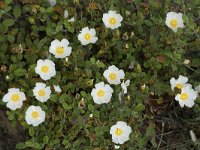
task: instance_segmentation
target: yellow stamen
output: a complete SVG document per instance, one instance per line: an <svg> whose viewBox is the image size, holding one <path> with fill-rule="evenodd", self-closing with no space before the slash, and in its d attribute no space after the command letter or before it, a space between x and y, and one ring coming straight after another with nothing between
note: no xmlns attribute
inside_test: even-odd
<svg viewBox="0 0 200 150"><path fill-rule="evenodd" d="M84 36L85 41L86 40L90 40L91 39L91 35L88 33L87 32Z"/></svg>
<svg viewBox="0 0 200 150"><path fill-rule="evenodd" d="M115 80L117 77L116 73L110 73L109 76L110 80Z"/></svg>
<svg viewBox="0 0 200 150"><path fill-rule="evenodd" d="M14 102L18 102L20 99L20 98L19 94L14 94L11 96L11 100Z"/></svg>
<svg viewBox="0 0 200 150"><path fill-rule="evenodd" d="M43 66L42 65L41 70L43 73L47 73L49 71L49 67L47 66Z"/></svg>
<svg viewBox="0 0 200 150"><path fill-rule="evenodd" d="M39 90L38 93L38 95L42 97L45 96L45 91L43 90Z"/></svg>
<svg viewBox="0 0 200 150"><path fill-rule="evenodd" d="M56 54L61 55L64 53L64 47L57 47L56 50Z"/></svg>
<svg viewBox="0 0 200 150"><path fill-rule="evenodd" d="M122 135L123 132L122 129L118 128L115 130L115 134L118 136Z"/></svg>
<svg viewBox="0 0 200 150"><path fill-rule="evenodd" d="M37 119L39 117L39 113L37 111L33 111L32 114L32 118Z"/></svg>
<svg viewBox="0 0 200 150"><path fill-rule="evenodd" d="M176 28L178 25L178 20L177 19L174 19L170 20L170 25L172 28Z"/></svg>
<svg viewBox="0 0 200 150"><path fill-rule="evenodd" d="M184 101L188 99L188 94L186 93L182 93L180 97L182 101L183 100Z"/></svg>
<svg viewBox="0 0 200 150"><path fill-rule="evenodd" d="M103 97L105 95L105 91L103 90L99 90L97 93L97 94L99 97Z"/></svg>
<svg viewBox="0 0 200 150"><path fill-rule="evenodd" d="M115 25L117 21L116 18L112 17L109 19L109 24L111 25Z"/></svg>
<svg viewBox="0 0 200 150"><path fill-rule="evenodd" d="M179 89L182 89L183 88L183 84L179 83L177 85L176 83L176 87Z"/></svg>

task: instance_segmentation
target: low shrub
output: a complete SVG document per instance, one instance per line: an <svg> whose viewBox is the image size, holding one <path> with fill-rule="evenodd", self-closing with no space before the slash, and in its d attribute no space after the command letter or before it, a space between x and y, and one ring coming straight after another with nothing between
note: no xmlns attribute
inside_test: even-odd
<svg viewBox="0 0 200 150"><path fill-rule="evenodd" d="M156 1L126 0L102 0L90 1L84 0L58 1L55 5L44 0L14 0L0 1L0 59L1 67L0 78L1 82L0 91L2 100L11 88L18 88L27 97L22 106L9 106L17 110L6 109L6 102L0 101L1 108L5 110L9 120L14 125L19 124L23 126L27 132L29 139L16 145L17 149L31 148L36 149L112 149L117 148L110 133L110 128L119 121L125 122L131 129L128 141L120 145L120 149L150 149L171 146L164 137L159 135L164 132L177 130L184 133L180 138L179 150L184 140L190 140L189 130L198 131L199 128L190 122L199 123L200 98L196 98L195 105L191 108L185 107L181 108L175 98L176 94L180 93L180 89L171 90L170 78L177 78L181 75L187 77L193 88L199 86L200 64L200 53L199 49L200 43L200 13L199 9L200 4L198 0L191 1L175 0ZM110 94L112 98L105 99L99 104L93 101L94 97L91 92L100 81L111 87ZM182 13L184 27L180 28L175 32L165 24L168 11ZM55 72L48 77L42 77L41 72L35 70L40 60L49 60L55 64ZM40 107L41 111L45 112L45 120L43 117L38 124L30 121L26 114L31 105ZM111 10L120 15L123 19L119 25L114 28L108 27L103 16ZM122 70L119 82L110 82L105 72L112 65ZM60 59L55 53L55 44L61 44L57 41L52 43L55 39L60 40L67 39L69 43L65 45L68 53ZM52 93L45 99L39 99L33 90L38 82L45 83L44 87ZM88 43L83 40L95 38ZM86 31L91 34L84 37ZM114 25L116 20L111 20ZM119 83L124 83L122 88ZM162 142L162 137L167 143ZM130 79L130 85L126 81ZM62 45L60 50L62 54Z"/></svg>

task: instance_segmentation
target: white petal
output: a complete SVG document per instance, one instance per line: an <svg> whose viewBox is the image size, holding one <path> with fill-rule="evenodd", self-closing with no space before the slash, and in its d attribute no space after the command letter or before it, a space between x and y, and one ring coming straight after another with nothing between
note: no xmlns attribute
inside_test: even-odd
<svg viewBox="0 0 200 150"><path fill-rule="evenodd" d="M105 84L103 83L105 82L100 82L97 84L95 84L95 88L100 89L98 88L103 88Z"/></svg>
<svg viewBox="0 0 200 150"><path fill-rule="evenodd" d="M61 43L63 46L68 46L69 45L69 41L67 39L63 39L62 38Z"/></svg>
<svg viewBox="0 0 200 150"><path fill-rule="evenodd" d="M188 80L188 78L184 76L180 75L179 74L178 83L182 83L185 84Z"/></svg>

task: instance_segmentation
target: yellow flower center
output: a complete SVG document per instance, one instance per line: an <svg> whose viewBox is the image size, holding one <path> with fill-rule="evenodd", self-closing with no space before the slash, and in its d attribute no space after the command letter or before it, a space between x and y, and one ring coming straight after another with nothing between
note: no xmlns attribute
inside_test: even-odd
<svg viewBox="0 0 200 150"><path fill-rule="evenodd" d="M31 115L32 117L32 118L36 119L40 116L39 115L38 111L33 111Z"/></svg>
<svg viewBox="0 0 200 150"><path fill-rule="evenodd" d="M11 97L11 99L14 103L19 101L20 99L20 98L19 94L13 94Z"/></svg>
<svg viewBox="0 0 200 150"><path fill-rule="evenodd" d="M115 130L115 134L118 136L122 135L123 132L122 129L118 128Z"/></svg>
<svg viewBox="0 0 200 150"><path fill-rule="evenodd" d="M184 101L188 99L188 94L186 93L182 93L180 97L182 101L183 100Z"/></svg>
<svg viewBox="0 0 200 150"><path fill-rule="evenodd" d="M99 97L103 97L105 95L105 91L103 90L99 90L97 93L97 94Z"/></svg>
<svg viewBox="0 0 200 150"><path fill-rule="evenodd" d="M57 47L56 50L56 54L61 55L64 53L64 47Z"/></svg>
<svg viewBox="0 0 200 150"><path fill-rule="evenodd" d="M42 65L41 70L43 73L47 73L49 71L49 67L47 66L43 66Z"/></svg>
<svg viewBox="0 0 200 150"><path fill-rule="evenodd" d="M177 19L174 19L170 20L170 25L171 27L176 28L178 25L178 20Z"/></svg>
<svg viewBox="0 0 200 150"><path fill-rule="evenodd" d="M91 39L91 35L88 33L87 32L84 36L85 41L86 40L90 40Z"/></svg>
<svg viewBox="0 0 200 150"><path fill-rule="evenodd" d="M39 90L38 93L38 95L42 97L45 96L45 91L43 90Z"/></svg>
<svg viewBox="0 0 200 150"><path fill-rule="evenodd" d="M116 18L112 17L109 19L109 24L111 25L115 25L117 21Z"/></svg>
<svg viewBox="0 0 200 150"><path fill-rule="evenodd" d="M183 88L183 84L179 83L177 85L176 83L176 87L179 89L182 89Z"/></svg>
<svg viewBox="0 0 200 150"><path fill-rule="evenodd" d="M110 73L109 76L110 80L115 80L117 77L116 73Z"/></svg>

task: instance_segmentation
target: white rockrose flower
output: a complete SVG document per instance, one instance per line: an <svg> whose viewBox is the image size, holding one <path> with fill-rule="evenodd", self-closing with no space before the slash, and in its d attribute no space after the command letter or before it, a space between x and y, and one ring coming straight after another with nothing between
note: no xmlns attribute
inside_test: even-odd
<svg viewBox="0 0 200 150"><path fill-rule="evenodd" d="M40 106L35 106L31 105L26 111L25 115L25 119L28 125L30 125L37 126L43 122L44 122L45 118L45 113L41 108Z"/></svg>
<svg viewBox="0 0 200 150"><path fill-rule="evenodd" d="M122 78L123 80L125 75L123 70L122 69L120 70L114 65L111 66L109 66L107 70L104 71L103 75L107 80L109 83L109 84L113 84L117 85L121 83L120 79L121 80Z"/></svg>
<svg viewBox="0 0 200 150"><path fill-rule="evenodd" d="M103 19L104 24L106 27L107 28L115 29L121 26L121 21L122 23L123 17L121 15L116 13L116 11L109 10L108 13L104 13L103 16L102 21Z"/></svg>
<svg viewBox="0 0 200 150"><path fill-rule="evenodd" d="M132 131L131 127L126 124L126 122L120 121L119 121L114 125L112 126L110 130L110 134L112 135L112 141L116 144L122 144L127 141L129 140L129 135Z"/></svg>
<svg viewBox="0 0 200 150"><path fill-rule="evenodd" d="M113 90L110 86L110 85L103 83L105 82L101 82L97 84L96 84L94 89L93 87L91 94L95 103L98 104L109 103L111 99L113 91Z"/></svg>
<svg viewBox="0 0 200 150"><path fill-rule="evenodd" d="M166 22L165 20L166 25L170 28L175 32L177 32L177 29L180 28L184 28L184 26L182 16L183 14L182 13L170 12L168 14L167 12Z"/></svg>
<svg viewBox="0 0 200 150"><path fill-rule="evenodd" d="M50 46L49 51L51 53L56 57L54 58L64 58L68 56L70 56L70 55L72 51L72 47L69 46L69 41L67 39L63 39L60 41L56 39L52 41Z"/></svg>
<svg viewBox="0 0 200 150"><path fill-rule="evenodd" d="M3 102L6 102L7 104L6 106L12 110L15 110L22 107L23 103L24 100L25 102L26 98L24 92L21 92L20 89L16 88L10 88L9 90L8 88L8 93L4 95L3 100L2 98Z"/></svg>
<svg viewBox="0 0 200 150"><path fill-rule="evenodd" d="M56 75L55 64L55 63L50 60L46 59L47 60L43 60L39 59L37 62L37 65L35 69L35 72L41 76L39 77L43 79L44 80L48 80L52 78L50 77L54 77Z"/></svg>
<svg viewBox="0 0 200 150"><path fill-rule="evenodd" d="M192 88L188 87L183 87L181 91L181 94L177 94L175 98L176 101L178 101L181 107L184 107L184 105L191 108L194 104L195 99L197 98L197 94Z"/></svg>
<svg viewBox="0 0 200 150"><path fill-rule="evenodd" d="M36 85L33 90L33 93L36 99L43 103L47 101L49 98L50 100L51 91L50 86L46 86L46 84L39 82L37 83L36 84Z"/></svg>
<svg viewBox="0 0 200 150"><path fill-rule="evenodd" d="M82 45L86 45L92 43L92 44L96 43L96 42L98 39L98 37L96 37L96 32L94 28L88 29L90 28L86 27L84 28L83 28L80 32L78 36L78 40L80 41Z"/></svg>
<svg viewBox="0 0 200 150"><path fill-rule="evenodd" d="M191 89L192 87L192 85L190 84L185 84L188 82L188 78L184 76L180 75L179 74L179 78L176 80L175 78L171 78L170 81L172 91L174 91L174 89L175 87L179 89L181 89L186 86L190 87Z"/></svg>

